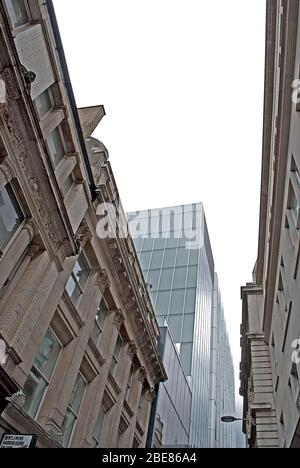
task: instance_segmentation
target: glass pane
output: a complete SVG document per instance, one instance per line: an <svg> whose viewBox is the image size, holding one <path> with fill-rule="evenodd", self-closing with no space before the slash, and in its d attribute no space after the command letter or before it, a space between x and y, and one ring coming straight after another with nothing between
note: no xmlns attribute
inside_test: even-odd
<svg viewBox="0 0 300 468"><path fill-rule="evenodd" d="M162 290L167 290L171 289L172 285L173 275L174 269L172 268L168 268L170 269L163 269L162 271L159 289Z"/></svg>
<svg viewBox="0 0 300 468"><path fill-rule="evenodd" d="M175 263L176 251L175 247L174 249L169 249L165 251L165 255L164 260L163 267L166 268L174 267Z"/></svg>
<svg viewBox="0 0 300 468"><path fill-rule="evenodd" d="M99 344L102 333L102 329L99 326L97 321L96 321L93 328L91 335L91 338L96 345L97 347Z"/></svg>
<svg viewBox="0 0 300 468"><path fill-rule="evenodd" d="M36 416L41 402L45 391L47 387L47 383L40 375L37 370L33 368L25 384L24 388L25 400L23 408L25 412L26 412L33 418L37 417Z"/></svg>
<svg viewBox="0 0 300 468"><path fill-rule="evenodd" d="M157 315L164 315L164 316L168 315L169 302L170 298L170 291L165 291L163 292L159 292L157 297L156 308L155 306L155 311Z"/></svg>
<svg viewBox="0 0 300 468"><path fill-rule="evenodd" d="M151 252L141 252L140 256L139 257L140 263L142 270L148 270L149 266L149 264L151 256Z"/></svg>
<svg viewBox="0 0 300 468"><path fill-rule="evenodd" d="M145 238L144 240L143 247L143 251L149 251L153 250L154 240L155 239L149 238Z"/></svg>
<svg viewBox="0 0 300 468"><path fill-rule="evenodd" d="M178 243L178 238L177 238L172 237L167 239L166 248L173 248L177 247Z"/></svg>
<svg viewBox="0 0 300 468"><path fill-rule="evenodd" d="M118 360L120 355L123 344L123 341L121 337L119 336L118 336L116 344L114 354L114 358L115 356L116 360Z"/></svg>
<svg viewBox="0 0 300 468"><path fill-rule="evenodd" d="M192 347L193 347L192 343L182 343L181 345L181 349L180 354L183 366L188 377L189 376L191 375L192 359Z"/></svg>
<svg viewBox="0 0 300 468"><path fill-rule="evenodd" d="M176 260L176 266L184 266L188 265L188 259L189 251L184 247L180 247L178 250L178 252Z"/></svg>
<svg viewBox="0 0 300 468"><path fill-rule="evenodd" d="M184 317L181 315L175 315L173 316L169 316L168 320L168 324L174 341L176 343L180 342L181 338L182 318Z"/></svg>
<svg viewBox="0 0 300 468"><path fill-rule="evenodd" d="M56 167L63 158L65 154L65 151L58 127L49 136L47 141L50 153L51 156L55 167Z"/></svg>
<svg viewBox="0 0 300 468"><path fill-rule="evenodd" d="M5 1L8 11L13 27L18 27L29 22L29 18L26 9L24 2L24 0L5 0Z"/></svg>
<svg viewBox="0 0 300 468"><path fill-rule="evenodd" d="M157 290L158 286L159 279L160 273L161 270L150 270L148 276L147 282L152 286L152 290L155 291Z"/></svg>
<svg viewBox="0 0 300 468"><path fill-rule="evenodd" d="M50 94L49 88L42 93L42 94L37 97L34 101L39 117L41 118L51 110L53 106L50 98Z"/></svg>
<svg viewBox="0 0 300 468"><path fill-rule="evenodd" d="M68 409L65 416L62 427L63 440L62 445L64 448L68 448L71 438L76 419L75 415Z"/></svg>
<svg viewBox="0 0 300 468"><path fill-rule="evenodd" d="M187 342L191 342L193 341L194 331L194 317L196 317L192 314L190 314L184 316L183 328L182 341Z"/></svg>
<svg viewBox="0 0 300 468"><path fill-rule="evenodd" d="M71 276L66 286L66 290L68 294L72 300L76 305L78 301L79 301L81 293L81 291L74 279L73 276Z"/></svg>
<svg viewBox="0 0 300 468"><path fill-rule="evenodd" d="M199 251L196 249L191 249L190 252L189 264L192 265L198 265L198 263Z"/></svg>
<svg viewBox="0 0 300 468"><path fill-rule="evenodd" d="M78 259L78 260L75 265L73 272L76 277L78 282L82 288L83 290L85 286L89 276L90 270L90 268L88 264L84 255L85 254L81 254Z"/></svg>
<svg viewBox="0 0 300 468"><path fill-rule="evenodd" d="M24 220L23 214L12 189L8 183L6 186L0 186L0 247L3 251L8 244Z"/></svg>
<svg viewBox="0 0 300 468"><path fill-rule="evenodd" d="M187 292L186 296L185 313L194 313L195 311L196 293L196 289L188 289Z"/></svg>
<svg viewBox="0 0 300 468"><path fill-rule="evenodd" d="M170 314L174 315L183 313L183 306L184 302L185 290L183 289L181 290L176 290L172 292L171 304L170 309Z"/></svg>
<svg viewBox="0 0 300 468"><path fill-rule="evenodd" d="M154 249L156 250L160 249L164 249L165 248L166 240L165 238L157 238L156 240L155 238Z"/></svg>
<svg viewBox="0 0 300 468"><path fill-rule="evenodd" d="M65 181L62 186L62 191L64 196L66 196L72 187L74 181L72 175L70 174Z"/></svg>
<svg viewBox="0 0 300 468"><path fill-rule="evenodd" d="M45 377L49 380L52 374L58 359L62 347L51 332L49 330L43 341L40 349L34 363L37 368L42 372Z"/></svg>
<svg viewBox="0 0 300 468"><path fill-rule="evenodd" d="M104 420L106 412L105 411L101 405L101 407L99 413L98 418L95 429L94 433L94 437L99 443L100 439L101 433L104 423Z"/></svg>
<svg viewBox="0 0 300 468"><path fill-rule="evenodd" d="M197 266L190 266L188 272L188 277L187 286L193 288L195 288L197 285Z"/></svg>
<svg viewBox="0 0 300 468"><path fill-rule="evenodd" d="M175 270L174 279L173 288L185 288L186 286L187 268L185 267L176 267Z"/></svg>
<svg viewBox="0 0 300 468"><path fill-rule="evenodd" d="M150 265L150 269L156 269L161 268L163 256L163 250L157 250L159 251L154 251L152 257Z"/></svg>
<svg viewBox="0 0 300 468"><path fill-rule="evenodd" d="M134 244L137 251L138 252L140 251L142 247L143 239L139 237L134 239Z"/></svg>
<svg viewBox="0 0 300 468"><path fill-rule="evenodd" d="M79 374L76 380L74 388L72 393L72 397L69 405L72 409L74 413L78 415L81 404L85 390L86 386L86 383L81 374Z"/></svg>

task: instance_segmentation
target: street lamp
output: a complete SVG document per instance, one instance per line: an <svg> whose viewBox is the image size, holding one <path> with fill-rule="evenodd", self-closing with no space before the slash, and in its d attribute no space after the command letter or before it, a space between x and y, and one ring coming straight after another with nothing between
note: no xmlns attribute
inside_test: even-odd
<svg viewBox="0 0 300 468"><path fill-rule="evenodd" d="M222 422L227 423L232 423L236 421L244 421L244 419L233 417L235 416L223 416L221 419Z"/></svg>

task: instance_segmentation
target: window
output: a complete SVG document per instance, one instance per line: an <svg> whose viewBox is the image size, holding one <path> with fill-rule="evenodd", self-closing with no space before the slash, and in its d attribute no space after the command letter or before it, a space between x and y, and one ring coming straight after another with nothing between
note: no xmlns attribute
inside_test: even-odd
<svg viewBox="0 0 300 468"><path fill-rule="evenodd" d="M172 335L173 339L175 343L179 343L181 341L181 337L182 319L182 315L173 315L168 317L168 325Z"/></svg>
<svg viewBox="0 0 300 468"><path fill-rule="evenodd" d="M173 288L185 288L186 284L187 272L187 268L185 267L176 267L175 270L174 281Z"/></svg>
<svg viewBox="0 0 300 468"><path fill-rule="evenodd" d="M180 354L183 365L187 376L190 376L191 374L192 362L192 356L193 344L191 343L182 343L181 346Z"/></svg>
<svg viewBox="0 0 300 468"><path fill-rule="evenodd" d="M25 219L20 206L15 195L13 190L10 184L4 186L0 186L0 249L3 250L5 249Z"/></svg>
<svg viewBox="0 0 300 468"><path fill-rule="evenodd" d="M94 327L91 334L91 337L94 342L97 346L99 346L101 337L102 335L105 322L108 315L108 308L104 300L102 300L100 305L98 308L96 317Z"/></svg>
<svg viewBox="0 0 300 468"><path fill-rule="evenodd" d="M68 447L70 443L76 423L78 419L83 398L87 385L85 380L81 374L79 373L76 380L75 385L73 389L71 400L68 406L62 427L63 440L62 444L64 448Z"/></svg>
<svg viewBox="0 0 300 468"><path fill-rule="evenodd" d="M49 88L48 88L34 100L34 102L39 118L42 119L53 107L53 106L50 93L51 93Z"/></svg>
<svg viewBox="0 0 300 468"><path fill-rule="evenodd" d="M52 160L55 167L57 167L60 162L63 158L65 154L65 150L64 146L60 132L58 128L56 128L50 135L47 140L47 142Z"/></svg>
<svg viewBox="0 0 300 468"><path fill-rule="evenodd" d="M123 341L120 335L119 335L117 339L117 340L113 356L111 365L110 372L113 377L117 376L116 375L117 370L120 357L121 351L123 345Z"/></svg>
<svg viewBox="0 0 300 468"><path fill-rule="evenodd" d="M188 274L187 287L191 288L195 288L197 285L197 266L191 266L190 268L189 266Z"/></svg>
<svg viewBox="0 0 300 468"><path fill-rule="evenodd" d="M150 269L157 269L161 268L163 256L163 250L159 250L157 251L153 251L153 253L150 265Z"/></svg>
<svg viewBox="0 0 300 468"><path fill-rule="evenodd" d="M173 268L168 268L170 269L164 269L162 270L160 284L159 289L162 290L170 290L172 286L173 274Z"/></svg>
<svg viewBox="0 0 300 468"><path fill-rule="evenodd" d="M165 251L165 255L163 264L163 268L169 268L174 267L175 263L176 251L175 247L174 249L168 249Z"/></svg>
<svg viewBox="0 0 300 468"><path fill-rule="evenodd" d="M73 185L74 179L72 174L70 174L66 179L64 183L63 182L61 189L63 194L65 198L67 194L68 194L71 189Z"/></svg>
<svg viewBox="0 0 300 468"><path fill-rule="evenodd" d="M297 186L300 187L300 176L296 162L293 156L292 158L291 171L294 175Z"/></svg>
<svg viewBox="0 0 300 468"><path fill-rule="evenodd" d="M126 391L125 396L125 400L128 401L129 399L132 386L133 382L134 372L134 367L132 364L130 371L129 377L128 379Z"/></svg>
<svg viewBox="0 0 300 468"><path fill-rule="evenodd" d="M186 314L193 313L195 312L196 302L196 289L187 289L186 294L185 312Z"/></svg>
<svg viewBox="0 0 300 468"><path fill-rule="evenodd" d="M297 230L299 227L299 216L300 206L299 201L297 197L294 189L292 184L290 184L289 195L288 209L291 211Z"/></svg>
<svg viewBox="0 0 300 468"><path fill-rule="evenodd" d="M180 247L178 250L178 252L176 262L176 266L185 266L188 264L188 260L189 252L185 247Z"/></svg>
<svg viewBox="0 0 300 468"><path fill-rule="evenodd" d="M170 314L174 315L183 313L183 307L184 303L185 291L184 289L179 289L181 290L175 290L172 292L172 296L170 310Z"/></svg>
<svg viewBox="0 0 300 468"><path fill-rule="evenodd" d="M94 432L92 439L92 448L99 448L100 444L101 435L104 424L106 412L106 410L101 406L96 424Z"/></svg>
<svg viewBox="0 0 300 468"><path fill-rule="evenodd" d="M150 270L148 274L148 278L147 281L152 287L150 288L154 291L156 291L158 287L159 278L160 274L160 270Z"/></svg>
<svg viewBox="0 0 300 468"><path fill-rule="evenodd" d="M90 269L84 254L81 254L78 259L75 265L74 269L70 278L66 286L66 290L68 294L74 303L74 305L78 303L81 296L82 295L90 273Z"/></svg>
<svg viewBox="0 0 300 468"><path fill-rule="evenodd" d="M194 314L189 314L184 316L183 329L182 341L187 342L191 342L193 341L194 331L194 321L195 317Z"/></svg>
<svg viewBox="0 0 300 468"><path fill-rule="evenodd" d="M151 252L143 252L140 254L139 261L140 259L141 268L144 270L148 270L150 260L151 256Z"/></svg>
<svg viewBox="0 0 300 468"><path fill-rule="evenodd" d="M60 354L62 347L51 330L49 330L46 335L43 341L24 388L25 399L24 410L33 418L35 418L39 409L42 400L48 386Z"/></svg>
<svg viewBox="0 0 300 468"><path fill-rule="evenodd" d="M29 23L29 17L26 6L26 2L23 0L5 0L6 5L10 18L13 27L16 28L25 24Z"/></svg>
<svg viewBox="0 0 300 468"><path fill-rule="evenodd" d="M155 310L157 315L161 315L166 316L168 315L169 304L170 296L170 291L162 291L164 292L159 292L157 298L156 306Z"/></svg>

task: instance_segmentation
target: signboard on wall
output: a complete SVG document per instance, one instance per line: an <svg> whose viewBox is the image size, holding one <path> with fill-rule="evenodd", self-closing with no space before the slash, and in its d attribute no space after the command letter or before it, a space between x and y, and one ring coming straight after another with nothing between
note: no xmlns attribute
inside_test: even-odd
<svg viewBox="0 0 300 468"><path fill-rule="evenodd" d="M5 448L11 449L15 448L24 449L35 448L37 440L37 436L36 435L32 435L10 434L4 434L1 441L0 445L0 449Z"/></svg>
<svg viewBox="0 0 300 468"><path fill-rule="evenodd" d="M31 92L31 96L33 100L53 84L55 80L52 65L49 54L43 31L41 24L37 24L30 27L16 35L15 42L21 64L25 67L27 71L36 73L36 80L32 83Z"/></svg>

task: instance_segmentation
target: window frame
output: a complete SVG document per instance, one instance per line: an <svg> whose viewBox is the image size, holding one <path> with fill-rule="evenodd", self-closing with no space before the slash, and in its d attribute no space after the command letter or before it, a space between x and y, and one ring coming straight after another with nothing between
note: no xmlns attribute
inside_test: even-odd
<svg viewBox="0 0 300 468"><path fill-rule="evenodd" d="M28 21L25 22L20 25L14 25L9 11L10 11L8 6L7 4L7 0L4 0L4 6L10 25L13 31L16 31L20 29L28 26L32 24L32 18L31 11L28 4L27 0L23 0L23 3L25 7L27 16L28 17Z"/></svg>
<svg viewBox="0 0 300 468"><path fill-rule="evenodd" d="M100 408L96 422L93 433L92 438L93 445L94 445L94 442L96 446L92 448L99 448L101 445L101 436L105 422L105 419L108 412L105 408L103 404L101 404ZM101 428L99 435L99 439L95 434L100 418L101 415L102 417L102 421ZM103 410L103 415L102 415L101 410Z"/></svg>
<svg viewBox="0 0 300 468"><path fill-rule="evenodd" d="M100 308L102 303L104 303L106 308L105 313L105 318L104 318L102 326L101 325L97 319L97 317L98 313L97 313L92 330L90 335L92 340L97 347L99 347L104 330L104 327L109 314L109 308L104 298L103 297L98 308L97 312L98 312ZM100 332L98 338L98 340L95 340L93 334L95 329ZM103 312L105 311L100 311Z"/></svg>
<svg viewBox="0 0 300 468"><path fill-rule="evenodd" d="M64 422L68 411L74 416L74 420L71 433L70 432L70 437L66 446L66 448L69 448L73 438L74 432L76 428L77 423L80 416L80 414L87 389L88 385L88 382L81 370L80 369L77 375L76 380L73 387L71 397L66 410L65 415ZM80 376L82 378L85 384L84 392L83 392L78 411L78 413L75 412L71 406L70 402L74 391L77 380Z"/></svg>
<svg viewBox="0 0 300 468"><path fill-rule="evenodd" d="M75 264L71 274L66 284L65 289L66 292L68 296L74 305L77 306L79 303L83 295L90 277L91 273L91 267L84 252L82 251L78 257ZM89 268L89 272L85 283L83 287L80 284L75 273L74 274L75 267L79 260L81 256L85 259L84 260ZM76 302L72 297L67 290L67 287L71 277L75 284L75 288L72 295L73 295L76 290L79 291L78 298Z"/></svg>
<svg viewBox="0 0 300 468"><path fill-rule="evenodd" d="M124 341L120 333L119 333L117 338L115 346L114 351L112 358L110 369L110 374L111 374L113 378L115 378L117 373L118 367L120 361L121 351L124 344ZM117 356L116 357L116 352L118 340L122 341L121 342L121 344L119 352Z"/></svg>
<svg viewBox="0 0 300 468"><path fill-rule="evenodd" d="M64 345L55 332L52 327L49 327L43 339L29 373L28 378L31 376L33 369L39 374L40 378L39 383L42 379L46 384L46 386L39 404L37 409L35 415L30 415L31 419L37 420L42 406L47 394L52 379L55 373L62 353L64 348ZM51 333L59 345L60 347L60 351L57 357L56 362L49 379L45 376L43 372L39 369L35 363L35 361L38 355L44 339L45 339L48 333Z"/></svg>
<svg viewBox="0 0 300 468"><path fill-rule="evenodd" d="M53 111L55 107L55 105L54 98L52 93L51 86L49 86L46 90L39 94L33 101L34 105L39 121L41 122L47 119L48 117ZM51 107L46 113L41 116L40 116L37 108L36 101L43 93L47 92L51 103Z"/></svg>
<svg viewBox="0 0 300 468"><path fill-rule="evenodd" d="M9 249L21 231L23 229L27 219L27 216L25 210L21 201L18 193L14 186L13 182L11 181L6 180L3 184L0 184L0 187L4 187L9 186L18 204L18 206L23 216L23 219L20 225L12 236L9 240L9 241L3 249L0 246L0 252L1 253L3 258L4 255ZM0 260L1 262L1 257Z"/></svg>
<svg viewBox="0 0 300 468"><path fill-rule="evenodd" d="M46 139L46 143L49 154L54 170L56 171L58 167L59 167L66 157L68 153L68 150L66 144L61 126L62 126L63 121L58 125L47 135ZM58 131L62 144L64 150L64 154L57 164L55 164L54 158L50 149L49 143L48 141L49 139L55 131Z"/></svg>

